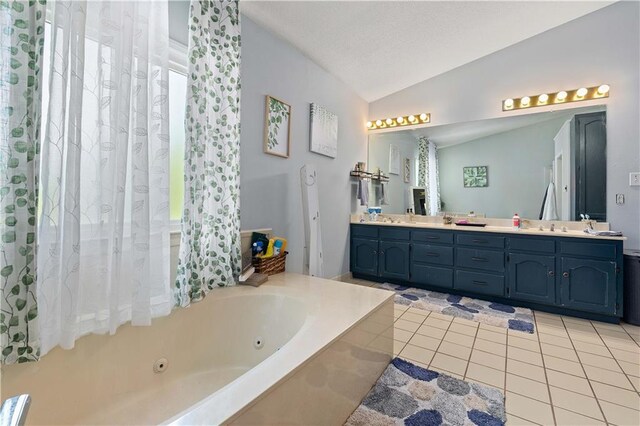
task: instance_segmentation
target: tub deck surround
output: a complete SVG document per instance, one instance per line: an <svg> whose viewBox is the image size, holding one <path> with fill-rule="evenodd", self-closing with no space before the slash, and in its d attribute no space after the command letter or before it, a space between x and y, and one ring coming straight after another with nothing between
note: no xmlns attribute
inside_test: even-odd
<svg viewBox="0 0 640 426"><path fill-rule="evenodd" d="M28 392L33 398L27 424L216 424L251 418L266 418L268 413L287 414L294 423L314 423L313 418L337 423L344 421L358 405L390 361L393 349L393 292L289 273L273 276L260 287L239 286L224 288L211 292L204 300L185 309L177 309L170 316L154 320L151 327L122 326L113 336L88 335L79 340L73 350L54 349L39 362L2 366L2 397ZM153 373L154 361L166 357L168 366L164 373ZM300 392L300 381L308 382L314 392ZM336 405L337 410L329 410L318 400ZM346 367L358 374L346 375ZM297 397L300 405L290 404ZM315 387L314 380L324 384Z"/></svg>
<svg viewBox="0 0 640 426"><path fill-rule="evenodd" d="M494 223L484 228L470 228L425 221L416 223L360 222L356 214L352 219L351 228L350 269L354 277L403 285L488 300L494 302L617 323L622 315L623 237L595 237L574 229L576 224L567 232L555 231L517 230ZM564 226L562 221L555 226Z"/></svg>

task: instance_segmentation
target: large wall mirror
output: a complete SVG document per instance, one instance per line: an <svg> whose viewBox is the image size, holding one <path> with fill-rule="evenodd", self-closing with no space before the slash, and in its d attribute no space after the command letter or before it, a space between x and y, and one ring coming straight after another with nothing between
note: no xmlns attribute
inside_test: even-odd
<svg viewBox="0 0 640 426"><path fill-rule="evenodd" d="M606 110L604 106L594 106L461 123L382 133L373 133L369 135L368 170L374 172L379 169L391 178L384 184L374 182L370 205L381 205L383 212L401 214L410 209L417 214L433 215L447 213L465 215L471 212L480 217L511 218L515 212L527 219L564 220L580 220L584 215L598 221L606 221Z"/></svg>

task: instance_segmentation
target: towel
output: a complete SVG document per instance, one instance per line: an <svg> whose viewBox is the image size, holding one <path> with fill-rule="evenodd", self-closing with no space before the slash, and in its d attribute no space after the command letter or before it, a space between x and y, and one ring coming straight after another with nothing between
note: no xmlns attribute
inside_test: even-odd
<svg viewBox="0 0 640 426"><path fill-rule="evenodd" d="M367 181L363 183L363 179L359 179L358 182L357 195L357 199L361 200L360 201L360 205L363 206L367 206L368 204L368 198L369 194Z"/></svg>
<svg viewBox="0 0 640 426"><path fill-rule="evenodd" d="M554 220L558 220L558 216L557 212L556 201L555 187L553 182L550 182L546 192L544 201L542 219L548 221Z"/></svg>
<svg viewBox="0 0 640 426"><path fill-rule="evenodd" d="M583 230L585 231L584 232L590 235L597 236L623 236L622 232L616 231L598 231L588 228Z"/></svg>
<svg viewBox="0 0 640 426"><path fill-rule="evenodd" d="M382 182L381 186L381 190L380 205L388 205L388 202L386 198L385 188L386 184Z"/></svg>

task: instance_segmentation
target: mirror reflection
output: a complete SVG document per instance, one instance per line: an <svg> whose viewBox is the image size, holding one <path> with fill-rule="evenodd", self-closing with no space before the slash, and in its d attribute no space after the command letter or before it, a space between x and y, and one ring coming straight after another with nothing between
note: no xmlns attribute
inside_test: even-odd
<svg viewBox="0 0 640 426"><path fill-rule="evenodd" d="M604 106L590 107L523 115L384 133L374 133L369 136L368 165L369 171L376 172L380 170L391 177L387 183L374 185L369 205L381 205L383 213L400 214L409 211L425 215L449 214L499 218L510 218L516 213L526 219L560 220L580 220L587 215L591 220L606 221L606 112Z"/></svg>

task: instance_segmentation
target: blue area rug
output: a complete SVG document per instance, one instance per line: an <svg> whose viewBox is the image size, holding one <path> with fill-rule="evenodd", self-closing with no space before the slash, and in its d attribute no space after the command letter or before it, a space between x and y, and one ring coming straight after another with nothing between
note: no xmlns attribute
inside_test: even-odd
<svg viewBox="0 0 640 426"><path fill-rule="evenodd" d="M419 426L434 425L503 426L506 420L505 416L504 395L498 389L474 383L469 383L437 372L422 368L400 358L394 358L375 385L360 405L351 415L345 424L349 426L394 425Z"/></svg>
<svg viewBox="0 0 640 426"><path fill-rule="evenodd" d="M436 312L486 324L530 333L534 333L535 327L533 312L527 308L516 307L477 299L392 284L391 283L375 284L378 287L396 292L395 303L405 305L416 308Z"/></svg>

